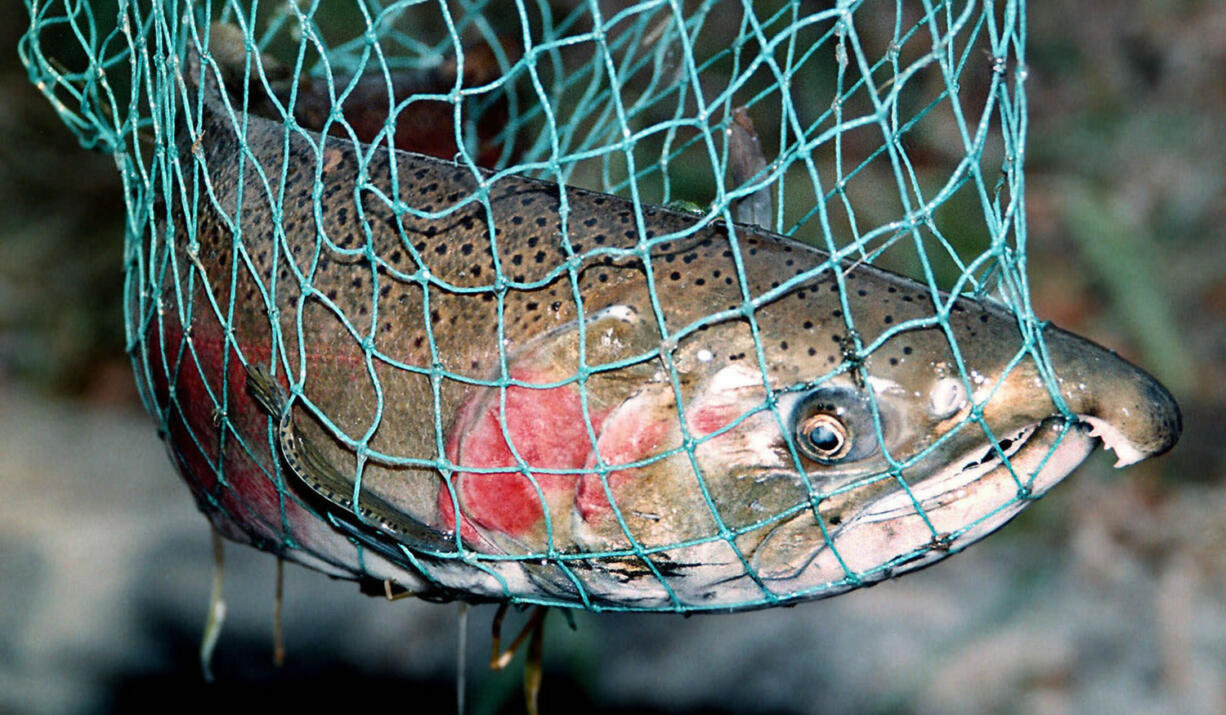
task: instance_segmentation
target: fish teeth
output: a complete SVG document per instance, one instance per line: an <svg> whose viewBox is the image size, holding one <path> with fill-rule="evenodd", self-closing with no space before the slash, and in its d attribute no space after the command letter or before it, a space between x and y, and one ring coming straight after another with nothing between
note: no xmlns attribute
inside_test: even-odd
<svg viewBox="0 0 1226 715"><path fill-rule="evenodd" d="M1079 415L1080 419L1090 427L1089 436L1098 438L1101 442L1104 449L1113 451L1118 459L1113 466L1120 468L1130 465L1145 458L1146 454L1130 442L1122 432L1108 422L1099 418L1085 415Z"/></svg>

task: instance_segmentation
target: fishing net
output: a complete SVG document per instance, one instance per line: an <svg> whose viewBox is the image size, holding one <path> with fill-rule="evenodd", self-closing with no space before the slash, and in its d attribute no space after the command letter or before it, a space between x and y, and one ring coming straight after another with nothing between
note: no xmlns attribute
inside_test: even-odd
<svg viewBox="0 0 1226 715"><path fill-rule="evenodd" d="M919 556L949 548L949 533L876 565L843 565L835 578L793 590L764 587L737 537L798 514L837 496L810 485L808 498L734 525L714 511L711 530L666 544L639 539L622 511L612 509L622 543L603 549L564 548L554 541L562 515L546 518L541 546L485 549L456 532L459 474L482 469L457 463L446 439L458 408L448 389L485 389L505 415L508 402L572 384L583 393L592 376L650 362L673 387L681 380L669 350L710 323L708 317L662 328L661 344L633 358L580 368L531 386L513 374L507 338L524 305L512 297L552 286L587 319L575 278L582 261L599 252L585 234L577 195L561 194L556 239L524 261L546 264L532 273L508 254L470 281L440 280L400 222L405 264L384 263L371 226L383 220L485 221L502 181L523 177L625 197L635 244L622 252L646 262L664 238L650 235L660 206L701 226L754 224L827 250L837 257L807 274L779 276L776 292L851 264L875 264L915 277L932 315L911 322L951 334L949 293L1006 302L1023 337L1017 360L1038 359L1041 344L1026 292L1022 175L1025 128L1024 3L920 0L808 3L654 0L632 3L517 1L180 2L171 0L26 0L32 24L19 49L31 76L84 146L114 156L127 202L126 255L127 340L143 398L202 509L221 533L338 576L400 583L440 599L457 597L612 610L692 610L760 607L836 593L879 580ZM349 196L357 240L348 246L324 230L332 157L319 135L352 150L359 177L385 172L394 149L433 154L466 177L449 201L415 205L413 175ZM712 542L729 546L750 586L730 601L696 602L675 591L663 554ZM332 336L324 346L303 303L341 304L310 267L323 253L373 266L366 283L354 280L362 311L333 310ZM397 319L379 299L380 280L416 285L422 361L401 360L378 343L379 328ZM204 173L220 131L201 122L202 98L215 85L239 148L233 184L262 187L222 201L235 188ZM582 472L606 495L620 465L613 457L554 471L515 451L505 469L544 502L552 479ZM642 600L592 593L583 565L603 558L637 563L635 578L656 596ZM316 148L310 166L258 161L249 143L255 116L280 132L278 158L305 141ZM360 366L330 402L313 391L313 356L323 349ZM839 361L814 382L853 373L883 342L862 340L848 310ZM409 413L428 416L424 453L391 450L384 425ZM450 358L449 335L489 344L494 372L477 375ZM471 324L429 311L458 294L487 298L489 321ZM762 298L739 289L724 313L752 326ZM410 406L390 402L397 374L419 376L427 386ZM306 179L302 199L319 223L296 223L282 189ZM747 246L729 238L728 285L749 286L740 258ZM399 472L428 484L395 499L377 488ZM440 505L426 526L390 517L425 502ZM260 364L269 412L253 412L251 367ZM291 256L291 238L304 230L315 255ZM262 344L252 345L236 325L262 321ZM224 234L230 249L206 251L204 231ZM1006 510L1031 497L1022 473ZM906 464L893 462L876 478L899 483ZM254 235L242 212L263 216L266 235ZM844 306L856 300L853 283L835 282ZM256 320L245 314L243 286L255 291ZM703 441L687 439L673 451L692 457ZM469 591L451 576L462 569L475 574ZM517 581L508 564L542 569ZM755 328L748 364L765 349ZM293 403L297 426L277 418ZM590 413L580 433L596 442ZM953 374L966 384L972 379L958 361ZM699 493L714 503L700 472Z"/></svg>

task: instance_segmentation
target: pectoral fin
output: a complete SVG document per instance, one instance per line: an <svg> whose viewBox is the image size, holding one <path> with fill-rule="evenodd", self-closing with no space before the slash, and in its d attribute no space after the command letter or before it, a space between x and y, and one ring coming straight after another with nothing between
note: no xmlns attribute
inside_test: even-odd
<svg viewBox="0 0 1226 715"><path fill-rule="evenodd" d="M250 363L247 367L248 390L261 408L277 421L277 443L282 459L296 477L314 493L349 516L355 516L364 526L376 528L408 547L434 551L455 551L455 543L444 534L413 518L366 488L357 491L354 476L334 466L311 439L303 436L295 426L292 406L284 389L263 366ZM356 490L358 494L356 505L353 498Z"/></svg>

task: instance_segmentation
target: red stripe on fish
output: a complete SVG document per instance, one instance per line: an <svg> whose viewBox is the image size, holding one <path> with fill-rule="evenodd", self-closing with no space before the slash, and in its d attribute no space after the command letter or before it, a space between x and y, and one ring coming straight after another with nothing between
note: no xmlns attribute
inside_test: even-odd
<svg viewBox="0 0 1226 715"><path fill-rule="evenodd" d="M653 413L647 409L651 397L645 392L625 402L607 420L597 442L600 456L609 465L623 465L641 460L658 453L670 431L670 421L650 418ZM583 474L578 485L575 502L581 516L587 522L612 513L599 473ZM606 475L610 490L615 493L639 472L638 468L613 470ZM597 455L591 454L584 466L590 469L595 467Z"/></svg>
<svg viewBox="0 0 1226 715"><path fill-rule="evenodd" d="M735 403L727 404L716 403L702 405L687 411L687 426L692 434L696 437L704 436L719 430L736 420L743 412L741 406Z"/></svg>
<svg viewBox="0 0 1226 715"><path fill-rule="evenodd" d="M475 416L464 415L456 424L448 441L448 458L466 468L510 468L514 471L480 473L460 471L454 481L462 508L461 537L473 543L480 539L473 525L514 536L525 535L541 522L544 512L542 500L531 480L521 472L506 437L510 438L524 464L531 468L560 469L581 469L587 461L591 448L578 388L569 385L550 388L511 386L506 389L505 421L497 390L488 395ZM574 474L533 474L547 501L553 495L574 490L578 476ZM450 492L445 483L440 490L438 500L440 516L445 527L454 528L455 520ZM547 382L549 377L521 370L512 370L511 377L522 382ZM600 430L600 416L592 415L593 429Z"/></svg>

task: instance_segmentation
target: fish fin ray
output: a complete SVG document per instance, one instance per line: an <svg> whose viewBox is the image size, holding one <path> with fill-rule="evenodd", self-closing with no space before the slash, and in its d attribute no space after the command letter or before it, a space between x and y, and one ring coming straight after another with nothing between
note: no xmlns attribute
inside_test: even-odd
<svg viewBox="0 0 1226 715"><path fill-rule="evenodd" d="M249 392L263 410L279 422L277 443L281 457L299 481L328 503L365 526L374 528L411 548L455 552L455 544L445 534L414 518L364 487L358 491L356 506L353 499L356 481L331 463L311 438L298 429L285 390L262 365L250 364L247 368Z"/></svg>

